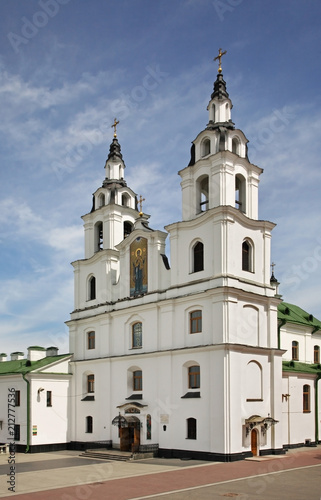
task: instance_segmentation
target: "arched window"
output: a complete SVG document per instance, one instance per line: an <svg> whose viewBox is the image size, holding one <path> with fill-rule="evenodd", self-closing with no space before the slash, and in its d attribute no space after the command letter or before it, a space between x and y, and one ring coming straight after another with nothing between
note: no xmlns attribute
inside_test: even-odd
<svg viewBox="0 0 321 500"><path fill-rule="evenodd" d="M142 324L141 322L137 322L132 325L132 348L141 348L142 346Z"/></svg>
<svg viewBox="0 0 321 500"><path fill-rule="evenodd" d="M292 360L296 361L299 360L299 343L296 341L292 341Z"/></svg>
<svg viewBox="0 0 321 500"><path fill-rule="evenodd" d="M91 375L87 375L87 392L90 393L94 393L94 385L95 379L94 374L89 374Z"/></svg>
<svg viewBox="0 0 321 500"><path fill-rule="evenodd" d="M133 224L130 222L129 221L125 221L123 226L124 230L123 233L124 231L124 238L125 238L131 233L133 228Z"/></svg>
<svg viewBox="0 0 321 500"><path fill-rule="evenodd" d="M105 206L105 195L106 194L102 193L99 195L98 202L98 207L101 208L99 207Z"/></svg>
<svg viewBox="0 0 321 500"><path fill-rule="evenodd" d="M198 183L198 191L197 189L199 196L199 210L200 212L207 211L209 207L209 183L208 176L204 176Z"/></svg>
<svg viewBox="0 0 321 500"><path fill-rule="evenodd" d="M96 252L103 249L103 223L101 222L97 222L95 225L95 250Z"/></svg>
<svg viewBox="0 0 321 500"><path fill-rule="evenodd" d="M198 241L194 246L192 252L193 264L192 268L192 272L198 272L203 270L204 268L204 247L202 242Z"/></svg>
<svg viewBox="0 0 321 500"><path fill-rule="evenodd" d="M130 198L128 194L124 193L122 195L122 206L129 206L130 204Z"/></svg>
<svg viewBox="0 0 321 500"><path fill-rule="evenodd" d="M314 362L315 364L319 364L320 362L320 347L317 345L315 345L314 348Z"/></svg>
<svg viewBox="0 0 321 500"><path fill-rule="evenodd" d="M244 240L242 244L242 270L245 271L253 272L254 271L253 258L253 247L252 243L248 240Z"/></svg>
<svg viewBox="0 0 321 500"><path fill-rule="evenodd" d="M262 367L257 361L253 360L247 364L246 371L246 378L245 389L246 401L263 401L262 387L263 389L262 379L263 381L262 372Z"/></svg>
<svg viewBox="0 0 321 500"><path fill-rule="evenodd" d="M226 103L225 106L225 121L228 121L229 119L229 110L228 103Z"/></svg>
<svg viewBox="0 0 321 500"><path fill-rule="evenodd" d="M213 104L212 107L212 114L213 120L215 123L216 117L216 111L215 104Z"/></svg>
<svg viewBox="0 0 321 500"><path fill-rule="evenodd" d="M240 155L240 143L238 139L238 138L233 137L235 138L232 139L232 152L238 155Z"/></svg>
<svg viewBox="0 0 321 500"><path fill-rule="evenodd" d="M191 417L187 419L187 439L196 439L197 435L197 423L196 419Z"/></svg>
<svg viewBox="0 0 321 500"><path fill-rule="evenodd" d="M245 179L242 175L238 174L235 177L235 207L244 213L246 212L246 188Z"/></svg>
<svg viewBox="0 0 321 500"><path fill-rule="evenodd" d="M93 331L91 331L87 333L87 349L95 349L95 332Z"/></svg>
<svg viewBox="0 0 321 500"><path fill-rule="evenodd" d="M203 157L209 155L211 151L210 145L210 141L207 137L206 139L204 139L201 145L201 156Z"/></svg>
<svg viewBox="0 0 321 500"><path fill-rule="evenodd" d="M91 416L87 416L86 419L86 433L92 433L93 431L93 417Z"/></svg>
<svg viewBox="0 0 321 500"><path fill-rule="evenodd" d="M133 390L136 391L142 391L142 371L140 370L135 370L133 373Z"/></svg>
<svg viewBox="0 0 321 500"><path fill-rule="evenodd" d="M303 388L303 411L304 413L308 413L311 411L310 406L310 386L308 385L304 385Z"/></svg>
<svg viewBox="0 0 321 500"><path fill-rule="evenodd" d="M202 311L200 310L197 310L190 312L190 334L202 332Z"/></svg>
<svg viewBox="0 0 321 500"><path fill-rule="evenodd" d="M240 340L248 345L260 345L260 320L259 309L254 306L249 304L245 304L241 313L238 318L238 323L237 334Z"/></svg>
<svg viewBox="0 0 321 500"><path fill-rule="evenodd" d="M88 282L88 300L92 300L96 299L96 278L93 276L91 276Z"/></svg>
<svg viewBox="0 0 321 500"><path fill-rule="evenodd" d="M190 366L188 369L188 387L189 389L193 389L200 388L200 366L196 365L194 366Z"/></svg>

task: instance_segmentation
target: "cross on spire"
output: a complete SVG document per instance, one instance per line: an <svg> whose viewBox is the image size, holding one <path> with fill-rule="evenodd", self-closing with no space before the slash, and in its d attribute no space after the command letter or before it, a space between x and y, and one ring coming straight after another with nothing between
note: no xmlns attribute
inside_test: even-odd
<svg viewBox="0 0 321 500"><path fill-rule="evenodd" d="M117 126L120 122L116 120L118 119L114 118L114 122L111 126L111 128L114 128L114 138L118 137L117 136L117 129L116 131Z"/></svg>
<svg viewBox="0 0 321 500"><path fill-rule="evenodd" d="M140 210L139 215L141 216L143 215L142 208L142 204L144 200L145 202L145 198L141 197L143 196L141 194L139 199L138 202L138 203L140 206Z"/></svg>
<svg viewBox="0 0 321 500"><path fill-rule="evenodd" d="M219 61L219 65L218 72L221 73L222 71L221 64L221 60L222 56L226 54L227 53L226 49L223 53L221 48L219 48L219 52L218 57L217 55L214 59L214 61L218 60Z"/></svg>

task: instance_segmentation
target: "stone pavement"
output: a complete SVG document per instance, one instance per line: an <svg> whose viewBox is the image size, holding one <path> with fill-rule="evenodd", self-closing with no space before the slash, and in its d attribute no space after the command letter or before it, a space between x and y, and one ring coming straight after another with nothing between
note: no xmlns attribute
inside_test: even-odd
<svg viewBox="0 0 321 500"><path fill-rule="evenodd" d="M69 451L35 454L17 454L15 482L15 493L8 491L7 475L10 471L7 455L0 455L0 498L7 499L17 495L18 500L110 500L135 500L144 498L165 499L193 499L198 500L210 498L237 497L241 499L260 499L271 498L279 500L284 498L317 500L321 499L321 445L316 448L302 448L290 451L284 456L260 457L233 463L186 461L175 459L153 459L124 462L91 460L79 458L79 452Z"/></svg>

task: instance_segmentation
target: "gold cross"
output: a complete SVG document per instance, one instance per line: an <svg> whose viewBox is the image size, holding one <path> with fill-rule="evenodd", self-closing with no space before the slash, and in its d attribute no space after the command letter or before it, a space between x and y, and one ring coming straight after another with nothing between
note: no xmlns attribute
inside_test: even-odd
<svg viewBox="0 0 321 500"><path fill-rule="evenodd" d="M272 274L274 274L274 269L276 264L273 262L272 262L271 266L272 270Z"/></svg>
<svg viewBox="0 0 321 500"><path fill-rule="evenodd" d="M143 215L142 208L142 204L144 200L145 202L145 198L141 197L143 196L141 194L139 199L138 202L138 203L140 206L140 210L139 215L141 216Z"/></svg>
<svg viewBox="0 0 321 500"><path fill-rule="evenodd" d="M219 60L219 65L218 72L221 73L222 71L221 64L221 60L222 56L226 54L227 53L226 49L223 53L221 48L220 47L218 56L214 58L214 61Z"/></svg>
<svg viewBox="0 0 321 500"><path fill-rule="evenodd" d="M111 128L114 128L114 135L115 139L117 137L117 133L116 128L119 123L120 123L115 117L114 122L111 126Z"/></svg>

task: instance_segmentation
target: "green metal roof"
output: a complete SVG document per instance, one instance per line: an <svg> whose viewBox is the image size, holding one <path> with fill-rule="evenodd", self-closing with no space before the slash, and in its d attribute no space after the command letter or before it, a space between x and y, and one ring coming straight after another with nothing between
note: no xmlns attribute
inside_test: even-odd
<svg viewBox="0 0 321 500"><path fill-rule="evenodd" d="M321 321L316 318L311 314L310 314L299 307L295 305L283 302L278 305L278 319L290 323L311 327L315 331L321 330Z"/></svg>
<svg viewBox="0 0 321 500"><path fill-rule="evenodd" d="M295 361L283 361L282 364L283 372L291 372L306 373L318 375L321 375L321 365L319 364L311 364Z"/></svg>
<svg viewBox="0 0 321 500"><path fill-rule="evenodd" d="M17 360L13 361L6 361L0 362L0 375L17 374L26 374L47 366L53 363L64 359L70 356L70 354L65 354L63 355L51 356L45 357L39 360L35 361L29 361L26 359Z"/></svg>

